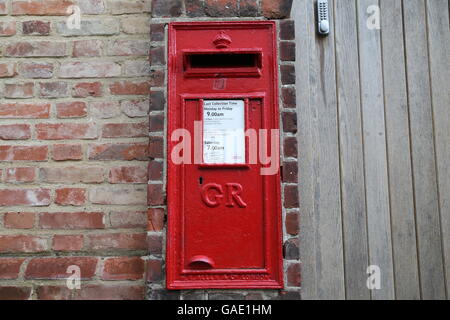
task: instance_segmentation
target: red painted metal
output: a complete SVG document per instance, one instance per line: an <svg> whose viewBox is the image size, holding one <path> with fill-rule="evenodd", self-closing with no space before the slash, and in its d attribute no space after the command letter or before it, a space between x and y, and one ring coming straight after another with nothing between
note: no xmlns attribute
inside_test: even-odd
<svg viewBox="0 0 450 320"><path fill-rule="evenodd" d="M261 163L253 164L248 161L248 138L246 142L246 164L174 164L171 159L172 150L179 142L170 139L174 129L185 128L194 138L194 121L202 120L203 100L238 99L245 101L245 129L279 129L276 29L273 21L230 22L203 22L173 23L169 24L168 85L168 184L167 289L220 288L283 288L280 192L280 173L273 175L260 175ZM210 64L203 67L191 66L189 55L202 54L240 54L245 54L246 63L241 65L240 59L230 58L226 66ZM202 146L202 141L193 141L198 145Z"/></svg>

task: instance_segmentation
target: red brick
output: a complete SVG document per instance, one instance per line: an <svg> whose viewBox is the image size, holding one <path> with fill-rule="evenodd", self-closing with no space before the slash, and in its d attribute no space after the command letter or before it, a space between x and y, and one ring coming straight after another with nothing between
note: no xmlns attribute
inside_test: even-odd
<svg viewBox="0 0 450 320"><path fill-rule="evenodd" d="M50 103L0 103L0 118L13 118L34 119L38 119L49 118L50 112Z"/></svg>
<svg viewBox="0 0 450 320"><path fill-rule="evenodd" d="M50 82L46 83L39 83L39 94L41 97L50 98L61 98L69 96L69 91L68 84L64 82Z"/></svg>
<svg viewBox="0 0 450 320"><path fill-rule="evenodd" d="M26 35L49 35L50 33L50 22L35 20L33 21L26 21L22 22L22 26L23 34Z"/></svg>
<svg viewBox="0 0 450 320"><path fill-rule="evenodd" d="M109 176L109 183L147 183L147 166L121 166L119 167L114 167L110 169Z"/></svg>
<svg viewBox="0 0 450 320"><path fill-rule="evenodd" d="M292 5L293 0L262 0L262 9L264 17L271 19L282 19L288 17L289 17Z"/></svg>
<svg viewBox="0 0 450 320"><path fill-rule="evenodd" d="M102 84L99 82L80 82L82 83L77 83L73 88L73 94L72 92L73 97L79 98L92 97L98 97L102 96Z"/></svg>
<svg viewBox="0 0 450 320"><path fill-rule="evenodd" d="M293 263L292 265L291 263L287 269L287 286L294 286L299 287L300 285L300 263Z"/></svg>
<svg viewBox="0 0 450 320"><path fill-rule="evenodd" d="M46 206L50 204L50 189L0 189L0 206Z"/></svg>
<svg viewBox="0 0 450 320"><path fill-rule="evenodd" d="M22 140L29 139L31 138L31 134L30 125L26 124L13 124L9 125L0 125L0 139L3 140Z"/></svg>
<svg viewBox="0 0 450 320"><path fill-rule="evenodd" d="M54 41L22 41L20 42L12 43L5 48L4 55L11 57L61 57L66 56L66 43L62 42Z"/></svg>
<svg viewBox="0 0 450 320"><path fill-rule="evenodd" d="M52 146L52 159L56 161L78 160L82 160L83 156L82 150L82 146L78 144L57 144Z"/></svg>
<svg viewBox="0 0 450 320"><path fill-rule="evenodd" d="M32 62L26 62L28 63L23 63L20 65L19 72L24 78L29 78L34 79L41 78L45 79L53 77L54 67L55 66L51 63L47 63L43 62L42 63Z"/></svg>
<svg viewBox="0 0 450 320"><path fill-rule="evenodd" d="M0 78L9 78L13 77L17 74L16 69L16 63L8 62L4 63L0 63Z"/></svg>
<svg viewBox="0 0 450 320"><path fill-rule="evenodd" d="M20 268L25 260L25 258L0 258L0 280L16 279L18 278L20 270Z"/></svg>
<svg viewBox="0 0 450 320"><path fill-rule="evenodd" d="M57 103L56 105L57 117L60 118L78 118L85 117L87 114L87 110L86 103L84 102L63 102L61 103Z"/></svg>
<svg viewBox="0 0 450 320"><path fill-rule="evenodd" d="M161 254L162 252L162 247L163 239L161 235L149 235L147 240L148 242L148 253L153 254Z"/></svg>
<svg viewBox="0 0 450 320"><path fill-rule="evenodd" d="M293 65L283 65L280 67L281 77L281 81L283 85L287 85L294 84L296 83L295 66Z"/></svg>
<svg viewBox="0 0 450 320"><path fill-rule="evenodd" d="M38 286L36 290L37 294L37 299L40 300L69 300L71 296L71 292L73 292L66 286L50 286L47 285L43 286Z"/></svg>
<svg viewBox="0 0 450 320"><path fill-rule="evenodd" d="M4 224L6 228L17 229L30 229L34 227L34 223L35 215L33 212L6 212L4 215Z"/></svg>
<svg viewBox="0 0 450 320"><path fill-rule="evenodd" d="M115 211L110 213L110 220L112 228L145 228L147 224L147 211Z"/></svg>
<svg viewBox="0 0 450 320"><path fill-rule="evenodd" d="M67 10L70 6L75 4L75 1L65 0L13 0L12 5L12 15L41 15L54 16L67 15Z"/></svg>
<svg viewBox="0 0 450 320"><path fill-rule="evenodd" d="M162 231L164 227L165 223L165 214L164 209L160 208L149 208L148 211L148 221L147 230L150 231Z"/></svg>
<svg viewBox="0 0 450 320"><path fill-rule="evenodd" d="M282 20L284 21L280 21L280 28L279 26L280 32L280 39L283 40L294 40L295 38L295 24L293 20Z"/></svg>
<svg viewBox="0 0 450 320"><path fill-rule="evenodd" d="M16 34L16 22L14 21L0 21L0 36L12 36Z"/></svg>
<svg viewBox="0 0 450 320"><path fill-rule="evenodd" d="M29 300L31 295L31 287L25 287L5 286L0 286L0 300Z"/></svg>
<svg viewBox="0 0 450 320"><path fill-rule="evenodd" d="M298 157L297 144L297 138L295 137L286 137L284 140L284 156L287 157L291 157L296 158Z"/></svg>
<svg viewBox="0 0 450 320"><path fill-rule="evenodd" d="M298 163L295 161L290 161L288 162L284 162L283 165L283 182L292 183L297 183L298 181Z"/></svg>
<svg viewBox="0 0 450 320"><path fill-rule="evenodd" d="M74 299L77 300L143 300L145 293L145 285L115 285L93 284L87 284L89 285L84 285L82 290L78 290L74 292Z"/></svg>
<svg viewBox="0 0 450 320"><path fill-rule="evenodd" d="M286 230L287 233L294 236L299 234L299 216L298 212L292 212L286 214L285 224Z"/></svg>
<svg viewBox="0 0 450 320"><path fill-rule="evenodd" d="M297 185L288 185L284 187L284 204L285 208L298 208L299 206L299 200L298 189Z"/></svg>
<svg viewBox="0 0 450 320"><path fill-rule="evenodd" d="M53 240L53 244L52 249L58 251L81 251L83 248L83 235L54 235Z"/></svg>
<svg viewBox="0 0 450 320"><path fill-rule="evenodd" d="M160 132L164 130L164 115L162 114L158 114L156 115L150 115L150 117L149 128L150 132Z"/></svg>
<svg viewBox="0 0 450 320"><path fill-rule="evenodd" d="M142 205L146 204L146 190L145 186L139 186L135 187L128 185L117 187L106 186L91 188L89 195L90 200L93 204L114 205Z"/></svg>
<svg viewBox="0 0 450 320"><path fill-rule="evenodd" d="M182 13L182 1L180 0L152 0L152 15L156 17L177 17L181 15Z"/></svg>
<svg viewBox="0 0 450 320"><path fill-rule="evenodd" d="M163 137L155 136L151 136L149 139L149 147L148 145L149 150L148 155L152 158L161 158L163 157L164 149L164 144Z"/></svg>
<svg viewBox="0 0 450 320"><path fill-rule="evenodd" d="M164 40L165 34L165 25L164 23L156 24L152 23L150 29L150 37L151 41L160 41ZM196 1L197 2L202 0L190 0L192 1L187 0L186 3L186 8L188 16L189 14L189 6L188 2Z"/></svg>
<svg viewBox="0 0 450 320"><path fill-rule="evenodd" d="M100 183L104 181L104 168L91 166L85 167L80 167L71 166L67 167L58 167L40 168L40 177L43 182L56 183L63 183L67 184L72 183Z"/></svg>
<svg viewBox="0 0 450 320"><path fill-rule="evenodd" d="M111 123L103 125L102 132L102 137L107 138L112 138L127 137L131 138L136 137L147 137L149 129L148 128L148 122L142 122L138 123Z"/></svg>
<svg viewBox="0 0 450 320"><path fill-rule="evenodd" d="M97 134L97 128L95 124L91 123L60 123L56 124L38 124L34 127L36 128L37 139L44 140L51 140L86 139L96 139L98 135Z"/></svg>
<svg viewBox="0 0 450 320"><path fill-rule="evenodd" d="M94 276L98 260L97 258L93 257L57 257L51 258L46 257L42 258L33 258L29 263L24 274L26 279L65 279L72 274L66 271L70 266L75 265L80 267L81 279L92 279Z"/></svg>
<svg viewBox="0 0 450 320"><path fill-rule="evenodd" d="M153 181L162 180L163 167L163 163L159 161L158 161L153 160L149 161L149 166L148 170L149 180Z"/></svg>
<svg viewBox="0 0 450 320"><path fill-rule="evenodd" d="M156 206L157 205L164 205L165 203L165 198L163 190L163 185L161 184L149 184L148 187L148 205Z"/></svg>
<svg viewBox="0 0 450 320"><path fill-rule="evenodd" d="M97 61L93 62L89 61L90 62L63 62L60 67L59 76L61 78L102 78L115 77L120 76L121 72L121 67L118 63L106 61Z"/></svg>
<svg viewBox="0 0 450 320"><path fill-rule="evenodd" d="M146 95L150 94L150 83L147 81L141 81L143 82L135 81L117 81L119 82L114 82L110 87L111 94L116 95Z"/></svg>
<svg viewBox="0 0 450 320"><path fill-rule="evenodd" d="M139 257L119 257L115 258L110 258L105 260L104 265L102 272L101 278L104 280L138 280L143 278L144 272L144 260Z"/></svg>
<svg viewBox="0 0 450 320"><path fill-rule="evenodd" d="M104 214L100 212L61 212L51 213L45 212L47 213L40 213L39 218L39 226L44 229L66 229L70 230L81 229L105 229L104 220Z"/></svg>
<svg viewBox="0 0 450 320"><path fill-rule="evenodd" d="M55 203L61 205L65 205L80 206L85 204L86 200L86 189L80 188L62 188L56 190L56 194Z"/></svg>
<svg viewBox="0 0 450 320"><path fill-rule="evenodd" d="M119 249L128 250L146 250L147 248L146 234L144 233L122 234L124 233L114 233L112 234L94 234L88 235L89 241L89 245L90 249L95 250Z"/></svg>
<svg viewBox="0 0 450 320"><path fill-rule="evenodd" d="M286 108L295 108L296 106L296 94L295 87L286 87L282 89L282 94L283 106Z"/></svg>
<svg viewBox="0 0 450 320"><path fill-rule="evenodd" d="M213 17L217 17L224 16L231 17L238 16L238 1L230 0L205 0L205 11L206 15Z"/></svg>
<svg viewBox="0 0 450 320"><path fill-rule="evenodd" d="M97 57L101 55L102 48L104 43L100 40L77 40L79 41L74 41L73 46L73 57Z"/></svg>
<svg viewBox="0 0 450 320"><path fill-rule="evenodd" d="M153 87L160 87L164 86L164 84L165 74L163 70L152 70L151 74L150 75L150 86Z"/></svg>
<svg viewBox="0 0 450 320"><path fill-rule="evenodd" d="M239 15L242 17L253 17L258 16L259 12L259 9L258 0L240 0L239 9Z"/></svg>
<svg viewBox="0 0 450 320"><path fill-rule="evenodd" d="M283 249L284 257L285 259L294 260L299 260L299 239L295 238L292 238L287 240L284 244Z"/></svg>
<svg viewBox="0 0 450 320"><path fill-rule="evenodd" d="M19 167L15 168L7 168L5 171L5 181L7 182L14 183L27 182L31 182L35 181L36 177L36 172L34 167Z"/></svg>
<svg viewBox="0 0 450 320"><path fill-rule="evenodd" d="M89 160L148 160L148 148L147 144L143 143L118 143L114 144L110 143L111 144L93 144L89 145L88 154Z"/></svg>
<svg viewBox="0 0 450 320"><path fill-rule="evenodd" d="M5 83L4 87L4 91L3 94L5 98L32 98L34 95L34 83Z"/></svg>
<svg viewBox="0 0 450 320"><path fill-rule="evenodd" d="M147 261L147 265L146 276L147 281L151 281L154 282L163 280L162 262L161 260L157 260L153 259Z"/></svg>
<svg viewBox="0 0 450 320"><path fill-rule="evenodd" d="M283 112L282 114L283 128L284 132L297 133L297 113L295 112Z"/></svg>
<svg viewBox="0 0 450 320"><path fill-rule="evenodd" d="M18 161L22 160L35 161L45 161L47 158L48 146L0 146L0 161Z"/></svg>
<svg viewBox="0 0 450 320"><path fill-rule="evenodd" d="M164 110L164 107L166 102L163 91L152 91L150 95L150 110L153 111Z"/></svg>
<svg viewBox="0 0 450 320"><path fill-rule="evenodd" d="M48 249L47 239L43 237L39 236L23 235L0 235L0 252L5 253L31 253L47 251Z"/></svg>
<svg viewBox="0 0 450 320"><path fill-rule="evenodd" d="M295 42L291 42L283 41L280 44L280 59L283 61L295 61L296 57L295 44Z"/></svg>

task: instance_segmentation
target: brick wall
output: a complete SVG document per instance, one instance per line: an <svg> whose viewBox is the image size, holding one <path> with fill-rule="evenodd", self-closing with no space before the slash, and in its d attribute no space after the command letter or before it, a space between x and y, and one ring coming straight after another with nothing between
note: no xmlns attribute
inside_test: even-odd
<svg viewBox="0 0 450 320"><path fill-rule="evenodd" d="M295 98L295 51L293 21L288 20L291 0L0 0L0 299L159 299L280 298L299 299L300 275L298 228L299 224L297 178L297 152ZM213 290L169 291L164 288L166 214L165 189L166 30L169 21L201 20L260 19L278 19L280 67L280 103L283 134L283 198L285 290ZM80 266L82 279L81 290L69 290L66 285L67 269L71 265ZM82 14L81 29L69 29L66 24L68 7L78 4Z"/></svg>

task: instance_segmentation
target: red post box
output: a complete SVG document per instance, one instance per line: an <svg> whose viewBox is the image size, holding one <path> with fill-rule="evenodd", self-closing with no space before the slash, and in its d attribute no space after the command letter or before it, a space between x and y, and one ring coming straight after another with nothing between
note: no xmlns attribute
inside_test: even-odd
<svg viewBox="0 0 450 320"><path fill-rule="evenodd" d="M252 22L225 22L171 23L169 27L168 82L168 165L167 188L168 210L167 265L167 288L172 289L215 288L283 288L279 160L278 71L276 60L276 30L274 22L268 21Z"/></svg>

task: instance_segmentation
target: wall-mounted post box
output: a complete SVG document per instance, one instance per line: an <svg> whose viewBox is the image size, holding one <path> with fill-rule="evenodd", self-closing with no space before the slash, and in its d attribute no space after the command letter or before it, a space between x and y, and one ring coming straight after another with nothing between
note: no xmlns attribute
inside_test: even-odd
<svg viewBox="0 0 450 320"><path fill-rule="evenodd" d="M168 209L167 264L167 288L172 289L215 288L283 288L279 158L279 125L276 38L275 23L268 21L253 22L225 22L171 23L169 27L168 82L168 166L167 187Z"/></svg>

